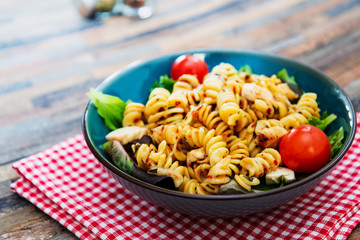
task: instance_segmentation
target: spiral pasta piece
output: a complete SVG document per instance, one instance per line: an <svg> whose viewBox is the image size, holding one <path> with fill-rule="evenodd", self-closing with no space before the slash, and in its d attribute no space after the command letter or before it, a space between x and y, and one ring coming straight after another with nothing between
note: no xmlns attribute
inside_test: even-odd
<svg viewBox="0 0 360 240"><path fill-rule="evenodd" d="M269 101L267 101L260 99L256 99L253 104L252 107L255 111L257 116L261 119L265 119L272 118L275 112L273 107L272 106Z"/></svg>
<svg viewBox="0 0 360 240"><path fill-rule="evenodd" d="M186 167L179 165L178 161L176 161L168 168L157 168L156 171L157 175L168 176L172 178L174 182L175 187L177 188L181 186L186 179L190 179L190 176Z"/></svg>
<svg viewBox="0 0 360 240"><path fill-rule="evenodd" d="M153 129L153 133L152 136L153 140L157 143L162 143L160 142L165 141L169 144L176 144L180 138L182 129L181 126L173 125L162 125L164 126L159 126Z"/></svg>
<svg viewBox="0 0 360 240"><path fill-rule="evenodd" d="M176 160L183 162L187 160L187 152L182 150L180 146L181 145L176 144L172 146L172 154Z"/></svg>
<svg viewBox="0 0 360 240"><path fill-rule="evenodd" d="M158 124L173 124L181 122L189 109L188 104L188 102L185 96L178 92L174 93L172 93L167 99L165 109L161 114L162 114L162 118L158 119L157 125Z"/></svg>
<svg viewBox="0 0 360 240"><path fill-rule="evenodd" d="M281 162L281 158L280 154L277 150L270 148L266 148L268 149L265 149L259 153L254 157L249 157L242 160L240 164L242 166L243 174L245 174L250 177L261 177L265 175L267 173L277 168Z"/></svg>
<svg viewBox="0 0 360 240"><path fill-rule="evenodd" d="M268 162L263 159L259 157L250 157L243 159L240 164L242 167L242 173L250 177L260 177L264 176L264 174L270 171L270 166Z"/></svg>
<svg viewBox="0 0 360 240"><path fill-rule="evenodd" d="M235 159L231 158L230 162L229 167L234 175L239 174L240 174L241 170L241 167L240 162L242 162L238 159Z"/></svg>
<svg viewBox="0 0 360 240"><path fill-rule="evenodd" d="M208 192L196 179L189 179L191 180L184 181L183 185L179 188L179 191L181 191L185 193L195 194L200 195L210 195L214 194L212 192Z"/></svg>
<svg viewBox="0 0 360 240"><path fill-rule="evenodd" d="M303 125L307 123L307 121L306 117L299 113L293 113L291 114L286 116L280 119L280 121L283 125L285 129L289 131L290 130L298 126Z"/></svg>
<svg viewBox="0 0 360 240"><path fill-rule="evenodd" d="M249 177L243 174L237 174L239 175L235 175L234 178L239 185L248 191L251 191L251 187L254 186L255 186L260 184L260 180L258 178L254 177Z"/></svg>
<svg viewBox="0 0 360 240"><path fill-rule="evenodd" d="M167 144L166 146L166 141L162 141L159 145L157 150L154 145L141 144L135 154L135 158L139 167L145 169L149 169L159 165L164 166L165 166L167 162L172 159L167 158L166 150Z"/></svg>
<svg viewBox="0 0 360 240"><path fill-rule="evenodd" d="M242 159L243 159L249 156L249 151L248 147L247 142L246 140L243 140L233 135L227 139L227 147L229 150L229 157L231 158L230 162L229 167L232 171L235 174L239 174L242 168L240 164Z"/></svg>
<svg viewBox="0 0 360 240"><path fill-rule="evenodd" d="M185 75L180 76L178 80L175 83L173 87L173 92L180 92L182 93L193 90L195 88L199 85L199 81L195 75L183 74Z"/></svg>
<svg viewBox="0 0 360 240"><path fill-rule="evenodd" d="M211 74L220 76L226 81L230 79L230 78L232 79L236 78L240 79L238 75L238 71L234 68L234 66L228 63L221 63L217 65L212 69Z"/></svg>
<svg viewBox="0 0 360 240"><path fill-rule="evenodd" d="M166 105L168 109L176 107L177 108L181 108L185 110L187 110L189 109L188 102L187 98L182 94L179 92L173 92L168 98L166 104Z"/></svg>
<svg viewBox="0 0 360 240"><path fill-rule="evenodd" d="M221 91L224 84L224 82L218 77L220 76L212 75L207 75L204 80L203 83L201 90L202 95L202 99L203 103L210 104L216 104L217 96L217 94Z"/></svg>
<svg viewBox="0 0 360 240"><path fill-rule="evenodd" d="M215 135L221 135L228 136L232 134L233 134L233 130L231 130L227 124L222 120L219 114L219 111L215 110L212 110L212 106L207 104L202 104L194 110L192 114L206 127L209 129L215 129Z"/></svg>
<svg viewBox="0 0 360 240"><path fill-rule="evenodd" d="M320 113L319 115L320 110L316 101L317 97L318 96L314 93L304 93L300 98L297 104L298 112L299 112L308 119L313 116L317 117L318 118L320 117Z"/></svg>
<svg viewBox="0 0 360 240"><path fill-rule="evenodd" d="M195 169L200 165L202 165L202 167L204 167L206 163L210 168L209 162L209 158L206 155L204 146L200 148L194 149L188 152L187 151L186 165L188 169L188 171L192 179L198 179L198 181L201 181L201 176L203 176L202 171L198 172L200 169L199 170ZM204 175L207 176L207 173Z"/></svg>
<svg viewBox="0 0 360 240"><path fill-rule="evenodd" d="M246 112L250 120L250 122L256 122L257 120L266 119L263 114L259 117L258 118L258 114L252 109L252 104L249 104L246 109Z"/></svg>
<svg viewBox="0 0 360 240"><path fill-rule="evenodd" d="M164 113L166 109L166 102L170 95L169 91L163 88L155 88L150 94L148 102L146 103L144 111L145 117L148 123L155 123L166 118Z"/></svg>
<svg viewBox="0 0 360 240"><path fill-rule="evenodd" d="M188 103L192 106L196 106L200 104L202 96L201 96L199 88L196 88L190 91L185 92L185 96L188 101Z"/></svg>
<svg viewBox="0 0 360 240"><path fill-rule="evenodd" d="M234 126L241 116L240 114L240 110L239 106L236 102L235 96L234 93L228 90L224 90L226 91L221 91L217 96L217 106L219 109L219 114L221 119L230 126Z"/></svg>
<svg viewBox="0 0 360 240"><path fill-rule="evenodd" d="M233 79L227 80L224 86L224 90L225 89L232 91L235 95L236 97L240 97L242 89L242 87L245 82L239 78L237 79Z"/></svg>
<svg viewBox="0 0 360 240"><path fill-rule="evenodd" d="M215 130L213 129L209 131L207 131L203 126L202 128L196 129L192 129L188 130L185 134L185 137L188 143L193 146L201 147L205 147L205 151L208 156L210 161L210 165L214 165L218 162L225 156L229 153L229 151L226 147L226 143L223 140L221 136L215 136Z"/></svg>
<svg viewBox="0 0 360 240"><path fill-rule="evenodd" d="M255 112L256 116L260 119L273 119L271 118L279 119L287 115L288 113L288 109L287 105L280 101L256 99L254 103L251 107Z"/></svg>
<svg viewBox="0 0 360 240"><path fill-rule="evenodd" d="M144 104L131 102L126 105L126 106L122 123L123 127L130 126L141 126L141 127L145 125L143 119L144 108L145 110Z"/></svg>
<svg viewBox="0 0 360 240"><path fill-rule="evenodd" d="M163 114L165 118L162 120L157 123L159 124L177 124L181 122L184 118L185 114L186 116L184 109L179 107L171 107L173 108L169 108L163 112Z"/></svg>
<svg viewBox="0 0 360 240"><path fill-rule="evenodd" d="M243 129L239 134L239 138L242 140L246 140L247 144L248 144L248 148L250 156L253 157L262 150L261 147L259 147L256 141L256 137L255 130L256 123L253 123L248 126L248 127Z"/></svg>
<svg viewBox="0 0 360 240"><path fill-rule="evenodd" d="M239 105L240 109L244 110L245 111L249 108L249 104L248 100L244 97L240 95L239 100Z"/></svg>
<svg viewBox="0 0 360 240"><path fill-rule="evenodd" d="M179 187L179 191L186 193L193 194L198 194L197 192L197 188L199 184L196 180L197 179L189 179L185 181L184 181L182 185Z"/></svg>
<svg viewBox="0 0 360 240"><path fill-rule="evenodd" d="M267 148L265 149L256 155L256 157L259 157L263 159L267 162L269 163L271 171L275 170L280 164L282 164L281 156L279 152L276 149L272 148Z"/></svg>
<svg viewBox="0 0 360 240"><path fill-rule="evenodd" d="M221 161L220 161L210 168L208 175L206 179L206 182L212 184L223 184L228 183L231 179L231 170L229 169L230 159L231 158L228 157L221 159Z"/></svg>
<svg viewBox="0 0 360 240"><path fill-rule="evenodd" d="M253 120L249 114L241 109L239 111L240 118L237 121L234 129L237 133L239 132L253 122Z"/></svg>
<svg viewBox="0 0 360 240"><path fill-rule="evenodd" d="M276 92L278 91L276 86L282 83L280 79L276 77L276 75L267 76L262 74L263 75L254 75L255 79L255 83L260 86L268 89L272 92Z"/></svg>
<svg viewBox="0 0 360 240"><path fill-rule="evenodd" d="M206 163L202 163L204 164L200 164L194 167L194 176L197 181L202 183L203 182L204 182L208 175L211 168L212 168L210 164Z"/></svg>
<svg viewBox="0 0 360 240"><path fill-rule="evenodd" d="M211 167L217 163L227 155L228 155L229 151L226 147L226 143L223 140L221 136L216 136L212 138L206 143L206 144L205 148L206 152L209 157Z"/></svg>
<svg viewBox="0 0 360 240"><path fill-rule="evenodd" d="M288 113L288 105L290 104L285 103L282 101L271 100L272 107L274 110L274 118L276 119L280 119L287 115Z"/></svg>
<svg viewBox="0 0 360 240"><path fill-rule="evenodd" d="M240 95L239 101L240 113L239 111L240 117L235 126L235 132L238 133L250 124L258 120L258 118L256 114L251 108L251 104L249 104L249 102L245 97L241 96Z"/></svg>
<svg viewBox="0 0 360 240"><path fill-rule="evenodd" d="M229 150L229 156L233 159L242 159L249 156L249 152L246 140L242 140L239 138L233 135L227 139L227 147Z"/></svg>
<svg viewBox="0 0 360 240"><path fill-rule="evenodd" d="M215 130L209 131L207 128L203 127L198 128L186 127L188 128L184 128L183 134L185 139L190 146L195 147L193 146L200 147L205 147L209 140L215 136Z"/></svg>

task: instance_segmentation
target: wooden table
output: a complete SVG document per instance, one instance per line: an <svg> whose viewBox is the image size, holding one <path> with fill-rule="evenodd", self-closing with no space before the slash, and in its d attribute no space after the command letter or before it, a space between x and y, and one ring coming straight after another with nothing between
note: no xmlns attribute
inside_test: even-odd
<svg viewBox="0 0 360 240"><path fill-rule="evenodd" d="M87 20L81 17L70 0L1 0L0 5L0 203L0 239L71 239L76 237L45 214L10 190L9 185L19 177L11 168L11 164L20 159L45 149L81 131L81 119L84 108L88 100L85 94L90 88L98 85L103 79L116 70L140 58L148 58L173 51L196 48L231 48L254 49L274 53L295 59L318 68L327 74L343 87L360 79L360 0L314 0L310 1L296 0L255 0L251 1L239 0L156 0L156 15L146 20L133 19L122 16L116 16L101 20ZM359 225L348 239L360 239Z"/></svg>

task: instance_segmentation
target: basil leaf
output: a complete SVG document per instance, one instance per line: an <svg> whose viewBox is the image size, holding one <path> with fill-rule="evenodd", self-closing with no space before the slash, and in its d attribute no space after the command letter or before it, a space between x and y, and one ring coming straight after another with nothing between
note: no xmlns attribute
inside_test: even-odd
<svg viewBox="0 0 360 240"><path fill-rule="evenodd" d="M119 98L111 95L101 93L92 88L91 88L87 95L92 101L97 109L98 114L103 118L105 122L105 126L111 130L115 130L121 127L122 127L122 123L124 111L125 111L126 103Z"/></svg>
<svg viewBox="0 0 360 240"><path fill-rule="evenodd" d="M298 85L296 81L295 82L295 77L293 76L289 76L289 75L286 69L282 69L282 70L278 72L276 76L280 79L283 80L288 83L292 83Z"/></svg>
<svg viewBox="0 0 360 240"><path fill-rule="evenodd" d="M239 73L244 72L251 74L253 74L253 71L250 65L246 65L242 66L239 70Z"/></svg>
<svg viewBox="0 0 360 240"><path fill-rule="evenodd" d="M342 145L342 141L344 137L344 132L343 127L339 127L341 128L339 129L334 132L328 137L331 145L331 154L330 158L334 158L333 157L338 151L341 147Z"/></svg>
<svg viewBox="0 0 360 240"><path fill-rule="evenodd" d="M171 78L170 78L166 75L161 75L159 81L155 81L153 85L150 90L150 94L155 88L161 87L166 89L171 93L173 91L173 87L176 81L175 81Z"/></svg>
<svg viewBox="0 0 360 240"><path fill-rule="evenodd" d="M280 188L281 186L282 188L285 184L285 175L282 175L281 178Z"/></svg>
<svg viewBox="0 0 360 240"><path fill-rule="evenodd" d="M322 115L321 119L318 118L313 116L308 119L308 124L315 126L319 128L324 131L326 127L330 124L335 120L337 119L337 116L335 114L327 115L327 112L326 112Z"/></svg>

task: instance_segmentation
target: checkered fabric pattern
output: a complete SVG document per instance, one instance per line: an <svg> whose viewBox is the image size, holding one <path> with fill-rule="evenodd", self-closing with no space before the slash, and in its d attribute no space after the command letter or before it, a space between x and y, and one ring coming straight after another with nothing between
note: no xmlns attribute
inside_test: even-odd
<svg viewBox="0 0 360 240"><path fill-rule="evenodd" d="M68 229L81 239L202 239L206 238L221 239L345 239L360 221L360 160L360 114L358 114L358 123L355 141L346 155L336 168L316 187L300 197L276 209L266 212L243 217L213 219L188 216L173 212L154 205L140 198L124 188L108 175L93 156L87 147L81 133L42 152L17 162L13 166L22 177L11 185L12 189L35 205Z"/></svg>

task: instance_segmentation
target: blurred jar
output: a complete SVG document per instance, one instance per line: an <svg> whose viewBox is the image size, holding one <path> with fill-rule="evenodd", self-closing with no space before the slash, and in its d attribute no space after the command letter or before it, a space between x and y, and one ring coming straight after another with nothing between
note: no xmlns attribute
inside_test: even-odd
<svg viewBox="0 0 360 240"><path fill-rule="evenodd" d="M148 18L152 16L154 12L154 0L73 0L78 10L81 15L87 18L93 19L104 18L109 17L115 15L123 15L129 17L135 18L144 19Z"/></svg>
<svg viewBox="0 0 360 240"><path fill-rule="evenodd" d="M141 19L145 19L150 17L153 15L154 9L154 5L153 0L122 0L123 5L122 8L122 13L124 16L133 17L137 17Z"/></svg>

